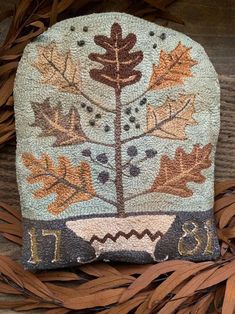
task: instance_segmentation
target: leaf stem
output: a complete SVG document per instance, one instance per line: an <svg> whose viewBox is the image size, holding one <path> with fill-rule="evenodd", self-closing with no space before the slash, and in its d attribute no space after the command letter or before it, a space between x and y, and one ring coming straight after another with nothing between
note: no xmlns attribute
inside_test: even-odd
<svg viewBox="0 0 235 314"><path fill-rule="evenodd" d="M95 197L99 198L99 199L104 201L105 202L110 204L116 207L117 205L117 203L104 197L103 196L96 193L94 196Z"/></svg>
<svg viewBox="0 0 235 314"><path fill-rule="evenodd" d="M149 189L144 191L143 191L139 193L132 195L126 198L125 197L125 202L128 201L129 201L137 197L148 194L149 193L151 193L151 190Z"/></svg>
<svg viewBox="0 0 235 314"><path fill-rule="evenodd" d="M98 107L104 111L106 111L106 112L115 114L115 110L114 109L110 109L97 102L85 93L82 90L78 89L81 95L87 100L91 103Z"/></svg>
<svg viewBox="0 0 235 314"><path fill-rule="evenodd" d="M86 143L88 143L100 145L108 147L114 147L115 145L114 144L104 143L89 139L90 138L86 137Z"/></svg>
<svg viewBox="0 0 235 314"><path fill-rule="evenodd" d="M110 170L115 171L115 169L111 166L113 165L107 164L108 165L104 164L103 164L99 162L91 156L89 156L90 159L93 163L98 165L102 167Z"/></svg>
<svg viewBox="0 0 235 314"><path fill-rule="evenodd" d="M141 93L143 94L141 94L135 98L128 102L123 104L123 108L125 106L127 106L135 102L146 95L149 90L150 90L152 86L150 86L143 92Z"/></svg>

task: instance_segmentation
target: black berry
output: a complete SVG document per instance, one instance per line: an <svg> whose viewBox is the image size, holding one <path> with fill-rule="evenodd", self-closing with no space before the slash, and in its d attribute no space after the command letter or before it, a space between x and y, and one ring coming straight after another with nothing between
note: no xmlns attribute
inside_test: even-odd
<svg viewBox="0 0 235 314"><path fill-rule="evenodd" d="M101 117L101 113L100 115L99 113L95 115L96 120L97 119L100 119Z"/></svg>
<svg viewBox="0 0 235 314"><path fill-rule="evenodd" d="M90 157L91 155L91 150L90 149L86 149L82 151L82 155L86 157Z"/></svg>
<svg viewBox="0 0 235 314"><path fill-rule="evenodd" d="M138 123L135 125L136 129L139 129L140 128L140 124Z"/></svg>
<svg viewBox="0 0 235 314"><path fill-rule="evenodd" d="M139 108L136 107L135 110L136 114L137 113L139 112Z"/></svg>
<svg viewBox="0 0 235 314"><path fill-rule="evenodd" d="M86 26L84 26L83 29L84 32L87 32L88 31L88 27Z"/></svg>
<svg viewBox="0 0 235 314"><path fill-rule="evenodd" d="M87 106L87 108L86 108L89 113L93 111L93 108L91 106Z"/></svg>
<svg viewBox="0 0 235 314"><path fill-rule="evenodd" d="M157 43L153 44L153 48L156 49L157 48L157 44L155 44Z"/></svg>
<svg viewBox="0 0 235 314"><path fill-rule="evenodd" d="M128 115L131 114L131 107L130 109L129 107L125 109L125 113Z"/></svg>
<svg viewBox="0 0 235 314"><path fill-rule="evenodd" d="M147 158L152 158L156 156L157 152L156 150L152 149L147 149L145 152Z"/></svg>
<svg viewBox="0 0 235 314"><path fill-rule="evenodd" d="M126 124L125 126L124 124L124 130L127 131L130 129L130 126Z"/></svg>
<svg viewBox="0 0 235 314"><path fill-rule="evenodd" d="M85 103L81 103L81 107L84 108L86 107L86 104Z"/></svg>
<svg viewBox="0 0 235 314"><path fill-rule="evenodd" d="M105 125L104 130L105 132L109 132L110 131L110 127L107 125Z"/></svg>
<svg viewBox="0 0 235 314"><path fill-rule="evenodd" d="M130 157L132 157L137 156L138 152L136 147L134 146L130 146L129 148L128 146L127 153Z"/></svg>
<svg viewBox="0 0 235 314"><path fill-rule="evenodd" d="M73 26L71 26L70 29L71 31L75 31L75 27Z"/></svg>
<svg viewBox="0 0 235 314"><path fill-rule="evenodd" d="M99 173L98 178L99 182L103 184L105 184L109 179L109 173L107 171L103 171Z"/></svg>
<svg viewBox="0 0 235 314"><path fill-rule="evenodd" d="M80 46L80 47L85 45L85 41L83 40L81 40L77 42L78 46Z"/></svg>
<svg viewBox="0 0 235 314"><path fill-rule="evenodd" d="M129 119L129 121L133 123L134 121L135 123L135 117L133 116L132 115Z"/></svg>
<svg viewBox="0 0 235 314"><path fill-rule="evenodd" d="M146 100L148 99L144 98L140 101L140 105L142 106L148 101Z"/></svg>
<svg viewBox="0 0 235 314"><path fill-rule="evenodd" d="M97 162L98 161L101 163L106 164L108 162L108 158L106 154L104 153L100 153L102 154L97 155L96 160L97 158Z"/></svg>
<svg viewBox="0 0 235 314"><path fill-rule="evenodd" d="M162 40L165 40L166 39L166 35L167 34L163 33L159 36Z"/></svg>
<svg viewBox="0 0 235 314"><path fill-rule="evenodd" d="M130 171L130 175L134 177L138 176L140 173L140 168L136 166L132 165L131 164L129 171Z"/></svg>
<svg viewBox="0 0 235 314"><path fill-rule="evenodd" d="M89 123L92 127L93 126L95 125L95 121L94 120L90 120Z"/></svg>
<svg viewBox="0 0 235 314"><path fill-rule="evenodd" d="M152 31L150 31L149 34L150 36L154 36L154 32Z"/></svg>

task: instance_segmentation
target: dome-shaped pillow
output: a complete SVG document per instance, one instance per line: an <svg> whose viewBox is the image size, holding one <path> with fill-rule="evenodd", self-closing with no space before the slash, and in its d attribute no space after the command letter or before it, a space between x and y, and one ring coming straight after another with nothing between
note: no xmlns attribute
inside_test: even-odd
<svg viewBox="0 0 235 314"><path fill-rule="evenodd" d="M218 256L219 250L213 218L214 158L219 128L219 88L217 75L203 48L185 35L129 15L118 13L104 13L69 19L56 24L26 47L17 72L14 92L17 135L17 172L24 226L23 243L23 262L26 267L38 269L59 267L100 260L147 263L170 259L211 260Z"/></svg>

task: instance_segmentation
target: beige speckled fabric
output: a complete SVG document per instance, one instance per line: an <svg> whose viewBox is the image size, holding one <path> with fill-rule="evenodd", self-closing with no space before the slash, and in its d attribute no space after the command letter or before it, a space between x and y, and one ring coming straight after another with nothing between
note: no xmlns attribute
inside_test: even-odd
<svg viewBox="0 0 235 314"><path fill-rule="evenodd" d="M26 47L18 68L14 90L17 136L17 174L24 228L23 262L26 268L41 269L61 267L99 260L147 263L170 259L208 260L217 258L219 251L213 217L214 158L220 123L219 118L220 93L217 75L203 48L197 43L183 34L126 14L116 13L105 13L79 17L62 21L49 29Z"/></svg>

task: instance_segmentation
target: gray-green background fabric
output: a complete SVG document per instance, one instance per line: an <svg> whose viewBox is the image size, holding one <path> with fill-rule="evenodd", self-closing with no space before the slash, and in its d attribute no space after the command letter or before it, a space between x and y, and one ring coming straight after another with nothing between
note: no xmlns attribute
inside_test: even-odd
<svg viewBox="0 0 235 314"><path fill-rule="evenodd" d="M88 54L95 51L102 53L104 49L94 44L94 36L99 33L109 36L111 24L115 21L123 24L123 37L132 31L137 37L136 50L142 50L144 54L143 61L136 68L142 71L142 77L140 81L123 89L121 101L126 102L133 98L144 90L148 84L151 75L153 63L158 63L161 48L169 52L176 47L179 41L186 46L192 46L191 56L199 63L192 68L193 77L184 80L184 84L148 93L148 103L157 106L163 105L167 95L174 98L181 93L187 93L196 94L195 108L196 112L193 116L198 124L185 127L189 139L184 141L178 140L160 139L155 137L148 137L143 140L132 141L133 145L137 145L139 151L143 152L146 146L155 148L158 153L156 157L142 164L141 175L126 182L125 192L127 196L131 194L133 190L150 186L159 168L161 155L166 154L173 158L177 147L181 147L187 152L191 152L193 144L198 143L205 146L208 142L214 144L211 159L214 159L215 147L219 130L219 87L216 73L203 48L185 35L125 14L113 13L97 14L66 20L56 24L27 46L18 68L14 92L15 102L17 137L17 172L23 216L27 218L48 220L57 218L47 211L47 205L55 196L51 195L41 199L33 199L31 194L39 184L29 185L25 181L29 173L23 164L21 158L21 153L26 151L32 153L37 157L47 151L56 163L56 158L59 154L68 155L75 166L82 158L81 151L85 148L95 147L96 152L107 152L112 163L115 155L112 149L86 144L61 147L50 147L54 141L54 137L37 137L41 129L29 127L34 121L34 113L31 106L31 102L42 102L45 98L50 97L50 102L55 105L59 100L62 104L64 113L68 113L71 106L78 108L82 125L89 136L109 142L113 139L113 132L106 133L96 128L95 132L86 125L90 115L81 110L80 105L83 98L79 95L64 93L52 86L40 84L40 74L32 65L37 55L36 49L38 45L46 45L54 41L62 52L71 51L74 61L79 60L81 71L82 88L90 95L94 96L97 100L113 106L113 90L93 80L89 77L89 69L94 68L99 68L99 64L95 64L88 58ZM207 180L202 184L188 183L189 187L193 189L194 195L186 200L177 196L152 193L148 195L146 207L149 211L162 210L203 211L212 207L213 201L214 165L208 169L202 171ZM76 215L84 215L92 213L104 213L116 211L112 206L95 199L86 202L70 205L68 209L60 214L59 218L65 218ZM112 198L115 198L115 190L113 185L108 183L106 187L96 183L94 188ZM143 199L139 198L128 202L126 207L127 211L143 211ZM143 112L140 119L141 125L145 128L145 108L141 108ZM105 114L102 125L111 119L110 114ZM77 44L77 40L85 40L85 45L81 48ZM84 34L82 30L83 25L88 25L89 31ZM163 31L166 35L166 40L162 40L158 37ZM149 37L150 30L155 31L155 36ZM76 28L75 32L70 31L71 24ZM157 43L157 49L153 49L153 43ZM96 175L93 170L92 174L95 182ZM129 135L133 135L130 130ZM124 160L128 158L124 155Z"/></svg>

